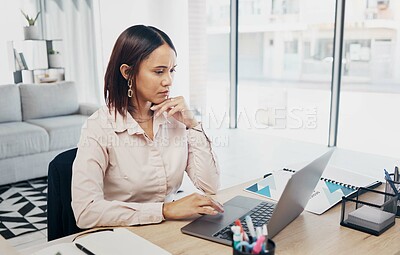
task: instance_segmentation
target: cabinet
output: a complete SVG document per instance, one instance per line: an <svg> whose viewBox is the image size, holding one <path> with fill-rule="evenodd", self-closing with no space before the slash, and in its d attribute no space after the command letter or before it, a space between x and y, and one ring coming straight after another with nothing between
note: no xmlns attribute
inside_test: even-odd
<svg viewBox="0 0 400 255"><path fill-rule="evenodd" d="M9 41L7 47L9 58L9 64L14 76L14 83L45 83L65 80L65 70L60 52L63 52L62 45L62 40L24 40L22 41Z"/></svg>

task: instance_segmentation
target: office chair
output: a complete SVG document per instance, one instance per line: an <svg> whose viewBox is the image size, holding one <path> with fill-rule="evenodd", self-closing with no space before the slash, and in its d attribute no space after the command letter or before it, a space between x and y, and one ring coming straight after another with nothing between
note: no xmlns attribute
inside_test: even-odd
<svg viewBox="0 0 400 255"><path fill-rule="evenodd" d="M48 241L49 241L79 232L84 230L77 227L71 205L71 191L72 169L72 165L77 153L77 148L75 148L58 154L50 163L48 169L48 184L47 207Z"/></svg>

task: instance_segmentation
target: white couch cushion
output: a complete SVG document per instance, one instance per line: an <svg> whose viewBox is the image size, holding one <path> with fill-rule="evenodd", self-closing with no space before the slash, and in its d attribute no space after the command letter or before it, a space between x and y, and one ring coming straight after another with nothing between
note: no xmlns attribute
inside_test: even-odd
<svg viewBox="0 0 400 255"><path fill-rule="evenodd" d="M43 84L39 85L35 84L23 84L19 85L21 97L22 115L23 120L42 118L73 114L79 112L79 106L75 84L72 82L60 82L62 83L48 84Z"/></svg>
<svg viewBox="0 0 400 255"><path fill-rule="evenodd" d="M49 147L49 137L46 131L42 128L28 123L20 122L11 122L7 123L0 123L0 159L2 159L24 155L32 154L37 153L48 151Z"/></svg>
<svg viewBox="0 0 400 255"><path fill-rule="evenodd" d="M47 118L30 120L26 121L43 128L48 132L49 136L49 149L54 150L63 148L74 147L76 146L79 140L82 127L88 116L82 115L70 115L68 116L63 116Z"/></svg>
<svg viewBox="0 0 400 255"><path fill-rule="evenodd" d="M19 89L17 85L0 85L0 94L1 98L0 103L0 123L5 122L22 121L21 106Z"/></svg>

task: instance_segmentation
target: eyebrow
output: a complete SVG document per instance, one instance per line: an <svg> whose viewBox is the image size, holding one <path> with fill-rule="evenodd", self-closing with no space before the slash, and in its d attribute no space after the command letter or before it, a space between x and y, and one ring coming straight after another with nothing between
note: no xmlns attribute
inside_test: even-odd
<svg viewBox="0 0 400 255"><path fill-rule="evenodd" d="M170 67L167 66L157 66L153 68L166 68L166 69ZM177 67L177 65L174 65L173 68Z"/></svg>

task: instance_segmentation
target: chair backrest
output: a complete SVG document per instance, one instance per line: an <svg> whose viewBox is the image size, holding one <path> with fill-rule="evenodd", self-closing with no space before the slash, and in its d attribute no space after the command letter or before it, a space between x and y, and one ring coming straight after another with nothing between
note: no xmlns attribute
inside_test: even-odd
<svg viewBox="0 0 400 255"><path fill-rule="evenodd" d="M48 190L47 213L48 235L48 241L49 241L82 231L83 230L77 227L71 205L71 193L72 165L76 156L77 148L75 148L70 150L63 152L58 155L50 162L48 170Z"/></svg>

